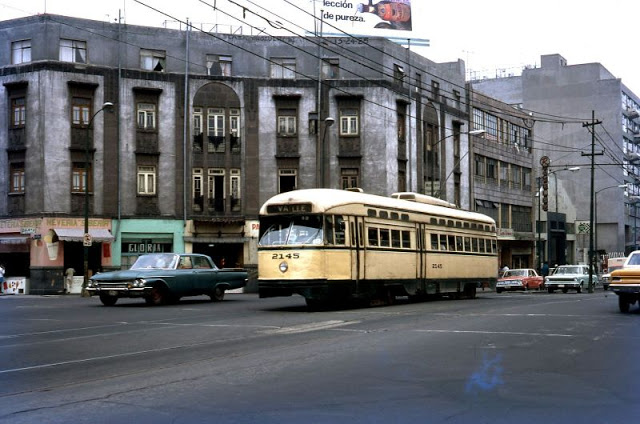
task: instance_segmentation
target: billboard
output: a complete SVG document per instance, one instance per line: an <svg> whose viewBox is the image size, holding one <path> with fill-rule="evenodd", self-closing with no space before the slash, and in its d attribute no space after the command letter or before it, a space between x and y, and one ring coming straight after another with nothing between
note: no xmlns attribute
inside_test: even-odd
<svg viewBox="0 0 640 424"><path fill-rule="evenodd" d="M368 3L358 3L347 1L340 1L322 0L322 16L324 21L329 25L338 27L347 31L357 31L362 34L375 35L376 30L387 30L412 31L412 13L410 0L383 0L379 1L369 0Z"/></svg>

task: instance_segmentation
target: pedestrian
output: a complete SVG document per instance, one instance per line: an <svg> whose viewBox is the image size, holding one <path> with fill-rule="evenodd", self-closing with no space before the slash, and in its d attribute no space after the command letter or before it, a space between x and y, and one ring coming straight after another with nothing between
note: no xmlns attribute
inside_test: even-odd
<svg viewBox="0 0 640 424"><path fill-rule="evenodd" d="M5 269L4 265L0 264L0 286L3 285L4 281ZM1 292L1 288L0 290Z"/></svg>
<svg viewBox="0 0 640 424"><path fill-rule="evenodd" d="M541 270L541 274L544 278L545 277L549 275L549 266L547 262L545 261L542 266Z"/></svg>
<svg viewBox="0 0 640 424"><path fill-rule="evenodd" d="M509 267L506 265L504 265L501 270L501 271L504 275L504 272L509 271Z"/></svg>
<svg viewBox="0 0 640 424"><path fill-rule="evenodd" d="M72 267L69 267L65 272L65 284L64 293L68 294L72 292L71 291L73 283L73 278L75 271Z"/></svg>

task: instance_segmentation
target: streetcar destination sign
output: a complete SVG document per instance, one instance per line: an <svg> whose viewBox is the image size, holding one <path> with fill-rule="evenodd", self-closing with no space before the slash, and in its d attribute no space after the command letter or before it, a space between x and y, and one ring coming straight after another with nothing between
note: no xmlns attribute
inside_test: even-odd
<svg viewBox="0 0 640 424"><path fill-rule="evenodd" d="M303 203L301 204L291 204L271 205L267 206L267 212L272 214L295 213L310 213L312 210L312 204L308 203Z"/></svg>

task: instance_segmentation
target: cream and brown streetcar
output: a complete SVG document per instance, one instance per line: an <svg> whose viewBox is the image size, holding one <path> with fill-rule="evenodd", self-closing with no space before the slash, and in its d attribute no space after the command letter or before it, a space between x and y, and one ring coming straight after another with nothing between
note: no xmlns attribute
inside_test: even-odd
<svg viewBox="0 0 640 424"><path fill-rule="evenodd" d="M259 294L261 298L300 294L310 307L349 299L380 300L391 302L398 296L418 297L439 295L475 297L477 287L495 288L498 267L496 225L493 219L483 214L462 210L445 201L416 193L398 193L385 197L354 191L326 189L307 189L287 192L274 196L263 205L260 212L260 237L258 249Z"/></svg>

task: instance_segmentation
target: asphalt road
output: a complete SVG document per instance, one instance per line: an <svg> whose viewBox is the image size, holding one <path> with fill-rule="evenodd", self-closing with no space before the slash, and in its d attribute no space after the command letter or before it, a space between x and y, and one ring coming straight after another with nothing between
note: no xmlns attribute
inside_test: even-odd
<svg viewBox="0 0 640 424"><path fill-rule="evenodd" d="M594 293L480 293L476 300L444 300L413 303L402 301L392 306L308 312L301 297L261 299L251 294L229 294L220 304L202 296L168 306L151 307L138 300L122 300L114 307L103 307L97 298L21 296L0 296L0 422L6 423L512 423L622 423L638 419L640 382L640 313L636 304L629 315L619 313L615 294L599 290Z"/></svg>

